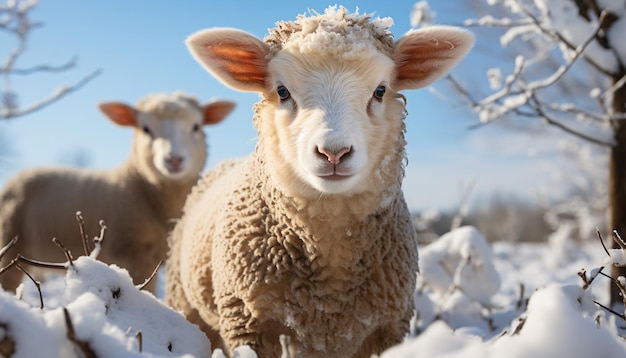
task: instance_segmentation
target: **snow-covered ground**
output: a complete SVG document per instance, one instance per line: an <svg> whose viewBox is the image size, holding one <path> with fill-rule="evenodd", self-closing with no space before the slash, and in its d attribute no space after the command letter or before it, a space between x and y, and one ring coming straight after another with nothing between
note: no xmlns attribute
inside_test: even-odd
<svg viewBox="0 0 626 358"><path fill-rule="evenodd" d="M481 234L472 227L461 227L420 250L421 273L415 296L417 314L413 322L411 336L403 343L383 353L383 357L626 357L626 343L619 335L619 328L626 324L594 303L607 301L609 280L601 275L586 290L578 273L585 269L587 278L607 261L608 257L598 240L577 246L556 234L546 244L487 244ZM89 257L82 257L74 261L63 279L55 279L43 284L44 308L40 308L38 291L32 282L25 279L20 301L12 294L0 291L0 356L25 357L142 357L205 357L210 355L210 345L201 332L163 304L160 299L133 286L125 270L108 266ZM248 347L240 347L235 354L241 358L257 357ZM212 357L222 357L221 352L215 351Z"/></svg>

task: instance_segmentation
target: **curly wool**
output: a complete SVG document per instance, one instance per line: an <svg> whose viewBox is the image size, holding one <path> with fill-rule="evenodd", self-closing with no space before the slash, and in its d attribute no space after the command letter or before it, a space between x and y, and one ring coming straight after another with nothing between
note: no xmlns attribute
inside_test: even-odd
<svg viewBox="0 0 626 358"><path fill-rule="evenodd" d="M302 54L313 54L317 56L321 54L349 60L361 59L379 53L391 54L393 47L393 36L389 29L393 26L393 21L390 17L373 19L369 14L359 15L357 11L353 14L348 14L346 8L333 6L326 9L324 14L317 14L308 17L304 14L298 16L296 21L281 21L276 23L276 27L269 30L269 35L263 39L270 47L272 55L281 50L286 50Z"/></svg>
<svg viewBox="0 0 626 358"><path fill-rule="evenodd" d="M400 332L393 332L399 340L408 329L413 312L412 295L417 270L417 249L410 217L401 192L397 192L387 207L369 215L362 220L349 221L342 228L332 227L332 223L295 209L296 202L271 185L271 179L263 172L261 159L253 156L244 161L220 167L206 176L188 198L185 213L204 206L202 200L209 198L220 210L204 210L202 214L207 220L201 226L214 228L214 234L197 232L190 247L183 248L182 256L191 267L183 273L189 275L181 282L212 283L201 293L193 287L181 287L177 262L167 262L168 287L166 301L171 304L178 300L177 306L189 317L196 308L211 330L220 331L224 337L256 348L258 341L245 339L245 333L252 328L263 331L269 318L287 324L287 333L292 334L299 351L305 356L353 356L374 328L389 323L388 330L396 330L398 321L404 329ZM170 259L180 257L181 229L175 231L169 242L172 249ZM216 198L225 177L235 188L227 198ZM218 322L216 307L230 307L229 311L219 314L239 319ZM262 356L278 356L281 352L262 352ZM177 228L188 225L186 214ZM193 301L183 305L179 303L185 296ZM234 323L244 321L245 325Z"/></svg>

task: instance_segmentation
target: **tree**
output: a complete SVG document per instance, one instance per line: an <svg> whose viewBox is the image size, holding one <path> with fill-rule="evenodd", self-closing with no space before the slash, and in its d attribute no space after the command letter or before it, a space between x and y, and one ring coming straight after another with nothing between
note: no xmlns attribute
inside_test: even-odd
<svg viewBox="0 0 626 358"><path fill-rule="evenodd" d="M595 147L609 154L608 166L609 226L618 233L626 233L626 121L626 40L626 1L610 0L488 0L484 9L489 13L479 18L467 20L464 25L500 29L500 44L516 56L509 74L504 77L500 68L491 68L486 72L492 92L479 98L475 89L469 90L459 79L449 76L449 81L478 115L480 126L502 119L528 120L539 119L544 123ZM611 285L611 303L622 302L618 285ZM415 6L413 19L429 19L433 17L420 14L426 8ZM612 267L611 277L626 276L624 268ZM613 248L619 248L623 243L615 239Z"/></svg>
<svg viewBox="0 0 626 358"><path fill-rule="evenodd" d="M0 33L4 33L4 38L12 38L15 46L7 50L6 58L0 66L0 75L4 78L1 90L0 119L8 119L23 116L43 108L59 100L63 97L81 88L99 74L100 70L92 72L73 85L62 86L55 90L47 97L33 103L21 106L17 93L12 90L12 81L14 76L24 76L47 72L54 73L69 71L75 67L78 59L74 58L64 64L56 66L44 64L26 68L20 68L15 65L27 49L29 36L33 30L42 26L41 22L31 22L30 17L31 12L38 5L38 0L7 0L0 3ZM3 40L2 43L7 44L9 40Z"/></svg>

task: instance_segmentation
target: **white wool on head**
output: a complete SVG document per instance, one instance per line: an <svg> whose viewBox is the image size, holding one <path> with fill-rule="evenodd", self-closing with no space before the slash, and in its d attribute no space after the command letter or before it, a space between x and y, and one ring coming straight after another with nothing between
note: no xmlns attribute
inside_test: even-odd
<svg viewBox="0 0 626 358"><path fill-rule="evenodd" d="M372 15L368 14L359 15L358 9L350 15L345 7L330 6L321 14L314 12L308 18L305 13L298 16L296 21L282 21L276 23L276 28L269 30L270 34L264 40L272 47L279 46L273 52L280 49L299 54L321 54L348 60L353 60L371 57L380 52L390 53L393 45L393 36L389 30L394 21L390 17L371 19Z"/></svg>
<svg viewBox="0 0 626 358"><path fill-rule="evenodd" d="M179 91L172 93L167 93L151 94L138 101L137 105L137 109L147 112L149 112L160 117L165 117L176 118L179 113L192 111L202 113L202 106L196 98Z"/></svg>

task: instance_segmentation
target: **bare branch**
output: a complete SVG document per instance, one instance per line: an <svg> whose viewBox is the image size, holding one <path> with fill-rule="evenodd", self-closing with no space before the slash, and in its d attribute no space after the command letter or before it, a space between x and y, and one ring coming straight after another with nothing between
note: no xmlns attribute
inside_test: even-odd
<svg viewBox="0 0 626 358"><path fill-rule="evenodd" d="M62 242L55 237L55 238L52 239L52 242L56 244L57 246L63 250L66 257L70 265L70 266L74 267L73 260L71 253L62 243Z"/></svg>
<svg viewBox="0 0 626 358"><path fill-rule="evenodd" d="M77 346L82 352L86 358L97 358L97 354L93 351L88 342L82 340L76 336L75 330L68 311L67 308L63 307L64 316L67 329L67 338Z"/></svg>
<svg viewBox="0 0 626 358"><path fill-rule="evenodd" d="M620 318L626 322L626 315L620 313L608 307L607 307L595 300L593 302L602 308L611 313L615 315Z"/></svg>
<svg viewBox="0 0 626 358"><path fill-rule="evenodd" d="M580 47L578 47L569 41L559 32L553 29L546 28L541 22L538 17L534 15L530 9L526 6L522 4L519 4L524 12L533 22L538 29L543 33L556 40L562 43L571 50L576 50L577 53ZM598 25L592 37L586 41L590 43L595 39L598 34L602 29L603 24L606 18L606 11L602 11L598 18ZM584 57L585 60L593 67L597 70L604 74L611 75L607 71L589 57ZM588 43L587 45L582 47L587 47Z"/></svg>
<svg viewBox="0 0 626 358"><path fill-rule="evenodd" d="M613 238L615 242L619 245L622 250L626 249L626 244L617 231L618 230L613 230Z"/></svg>
<svg viewBox="0 0 626 358"><path fill-rule="evenodd" d="M35 66L30 68L20 69L6 69L0 68L0 75L4 75L8 74L13 75L31 75L35 73L43 72L47 72L54 73L63 72L67 71L76 67L77 63L77 57L73 57L71 60L64 64L58 66L42 65Z"/></svg>
<svg viewBox="0 0 626 358"><path fill-rule="evenodd" d="M138 342L139 348L139 352L142 353L143 345L143 339L142 332L140 331L138 331L136 335L136 338Z"/></svg>
<svg viewBox="0 0 626 358"><path fill-rule="evenodd" d="M101 250L101 244L104 239L104 236L107 228L104 221L100 219L99 224L101 229L100 232L99 236L94 238L93 240L94 244L94 248L91 252L90 257L94 258L95 260L99 254Z"/></svg>
<svg viewBox="0 0 626 358"><path fill-rule="evenodd" d="M46 268L67 270L67 268L65 263L54 263L46 262L30 259L25 257L20 254L18 254L14 261L18 261L26 263L33 266Z"/></svg>
<svg viewBox="0 0 626 358"><path fill-rule="evenodd" d="M143 290L154 278L158 272L159 269L163 263L163 260L160 260L159 262L152 273L142 284L137 286L137 287L139 290Z"/></svg>
<svg viewBox="0 0 626 358"><path fill-rule="evenodd" d="M101 70L99 69L86 76L74 85L67 87L63 87L53 93L47 98L21 109L7 109L2 113L0 113L0 119L8 119L26 115L46 107L51 104L59 100L69 94L77 91L100 74Z"/></svg>
<svg viewBox="0 0 626 358"><path fill-rule="evenodd" d="M531 106L535 109L537 116L541 118L548 124L556 127L562 130L567 133L580 138L589 142L602 146L608 147L612 147L613 143L606 142L602 140L598 139L569 127L551 117L545 112L540 104ZM534 93L531 98L532 100L536 100Z"/></svg>
<svg viewBox="0 0 626 358"><path fill-rule="evenodd" d="M566 74L576 61L583 53L588 46L592 43L601 29L603 24L606 17L606 13L607 12L603 11L600 16L598 25L594 32L579 46L575 48L575 52L571 59L564 65L559 68L553 75L545 79L544 81L538 82L533 86L529 86L529 90L534 91L547 87L552 85L558 81Z"/></svg>
<svg viewBox="0 0 626 358"><path fill-rule="evenodd" d="M39 295L40 305L40 309L44 310L44 305L43 296L42 294L40 282L36 280L31 276L29 272L25 270L22 266L17 263L15 265L17 269L18 269L24 273L35 285L37 289Z"/></svg>
<svg viewBox="0 0 626 358"><path fill-rule="evenodd" d="M17 257L15 258L5 266L1 268L0 269L0 277L5 272L17 264L19 257Z"/></svg>
<svg viewBox="0 0 626 358"><path fill-rule="evenodd" d="M10 248L16 244L18 240L18 237L16 236L4 246L0 249L0 258L2 258Z"/></svg>
<svg viewBox="0 0 626 358"><path fill-rule="evenodd" d="M79 227L79 229L83 246L85 256L89 256L91 250L90 250L88 237L85 232L85 227L84 229L85 222L81 211L77 211L76 213L76 217Z"/></svg>
<svg viewBox="0 0 626 358"><path fill-rule="evenodd" d="M596 233L596 234L604 250L607 255L607 256L611 257L611 256L605 244L601 234L598 228L595 229Z"/></svg>

